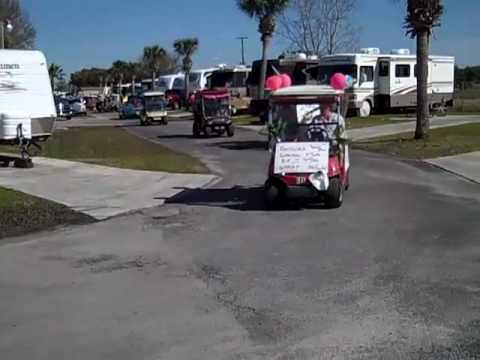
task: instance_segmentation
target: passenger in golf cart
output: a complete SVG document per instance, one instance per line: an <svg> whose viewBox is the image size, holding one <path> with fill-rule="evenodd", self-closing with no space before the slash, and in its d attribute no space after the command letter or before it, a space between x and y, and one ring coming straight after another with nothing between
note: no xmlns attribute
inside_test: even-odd
<svg viewBox="0 0 480 360"><path fill-rule="evenodd" d="M222 135L226 132L229 137L234 137L234 127L231 116L230 92L226 89L222 89L220 90L206 90L195 93L195 100L193 109L194 115L193 133L194 137L199 137L202 133L207 137L211 136L214 131L219 135Z"/></svg>
<svg viewBox="0 0 480 360"><path fill-rule="evenodd" d="M342 205L344 192L349 186L349 152L347 143L344 119L347 109L343 91L335 90L327 86L295 86L275 91L271 97L271 108L269 129L270 147L272 151L268 180L265 184L265 193L267 205L271 207L279 206L291 198L301 198L315 200L324 203L327 207L336 208Z"/></svg>
<svg viewBox="0 0 480 360"><path fill-rule="evenodd" d="M155 122L157 122L164 125L168 125L167 114L167 101L164 92L160 91L151 91L144 93L142 98L143 104L143 108L140 114L141 125L151 125Z"/></svg>

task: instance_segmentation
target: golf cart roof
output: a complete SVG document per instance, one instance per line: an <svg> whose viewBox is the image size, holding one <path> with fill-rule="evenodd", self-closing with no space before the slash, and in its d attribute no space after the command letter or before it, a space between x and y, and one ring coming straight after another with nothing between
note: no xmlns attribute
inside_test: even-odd
<svg viewBox="0 0 480 360"><path fill-rule="evenodd" d="M165 92L161 91L148 91L150 92L146 92L142 95L145 97L161 96L165 96Z"/></svg>
<svg viewBox="0 0 480 360"><path fill-rule="evenodd" d="M303 85L299 86L293 86L280 89L274 92L270 95L274 98L283 97L306 97L329 96L336 96L345 94L343 90L336 90L329 86L323 85Z"/></svg>
<svg viewBox="0 0 480 360"><path fill-rule="evenodd" d="M198 93L200 96L206 99L213 100L221 99L230 97L230 93L228 89L217 89L213 90L204 90Z"/></svg>

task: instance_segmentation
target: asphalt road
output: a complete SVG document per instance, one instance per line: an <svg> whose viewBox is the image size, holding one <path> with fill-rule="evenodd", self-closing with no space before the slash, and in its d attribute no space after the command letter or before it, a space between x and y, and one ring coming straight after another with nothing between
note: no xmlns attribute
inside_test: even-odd
<svg viewBox="0 0 480 360"><path fill-rule="evenodd" d="M128 127L128 131L199 157L225 179L208 189L188 189L169 201L165 208L148 210L98 224L19 239L0 248L0 356L7 359L103 359L476 359L480 357L480 187L427 165L359 152L352 153L352 186L341 209L331 211L313 205L269 213L263 209L260 188L265 179L268 157L261 135L239 130L234 138L191 139L191 122L171 122L167 127Z"/></svg>

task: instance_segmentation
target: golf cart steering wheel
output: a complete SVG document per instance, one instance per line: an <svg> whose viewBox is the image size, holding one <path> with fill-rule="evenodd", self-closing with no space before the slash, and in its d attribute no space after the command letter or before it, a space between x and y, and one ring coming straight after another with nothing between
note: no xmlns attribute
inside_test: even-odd
<svg viewBox="0 0 480 360"><path fill-rule="evenodd" d="M307 135L309 140L318 141L329 141L329 135L326 129L322 127L325 124L316 124L308 126Z"/></svg>

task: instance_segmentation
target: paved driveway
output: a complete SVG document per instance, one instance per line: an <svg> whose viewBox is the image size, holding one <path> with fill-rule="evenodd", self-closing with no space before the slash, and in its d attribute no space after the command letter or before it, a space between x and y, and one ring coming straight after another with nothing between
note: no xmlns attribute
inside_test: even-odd
<svg viewBox="0 0 480 360"><path fill-rule="evenodd" d="M129 127L129 131L151 138L175 149L199 156L219 174L224 175L224 180L207 189L192 188L168 200L165 207L113 219L86 227L76 227L42 235L33 235L0 247L0 354L10 359L252 359L473 359L480 356L480 222L480 187L426 164L357 152L352 153L352 186L341 209L329 211L313 205L269 213L262 208L260 187L265 179L268 153L264 151L264 140L253 132L239 131L235 138L192 139L190 122L172 123L167 127Z"/></svg>
<svg viewBox="0 0 480 360"><path fill-rule="evenodd" d="M35 168L26 170L13 168L0 168L0 185L60 203L100 220L131 211L162 205L166 199L182 191L183 187L201 187L216 179L211 175L169 174L160 172L128 170L55 159L35 158Z"/></svg>

